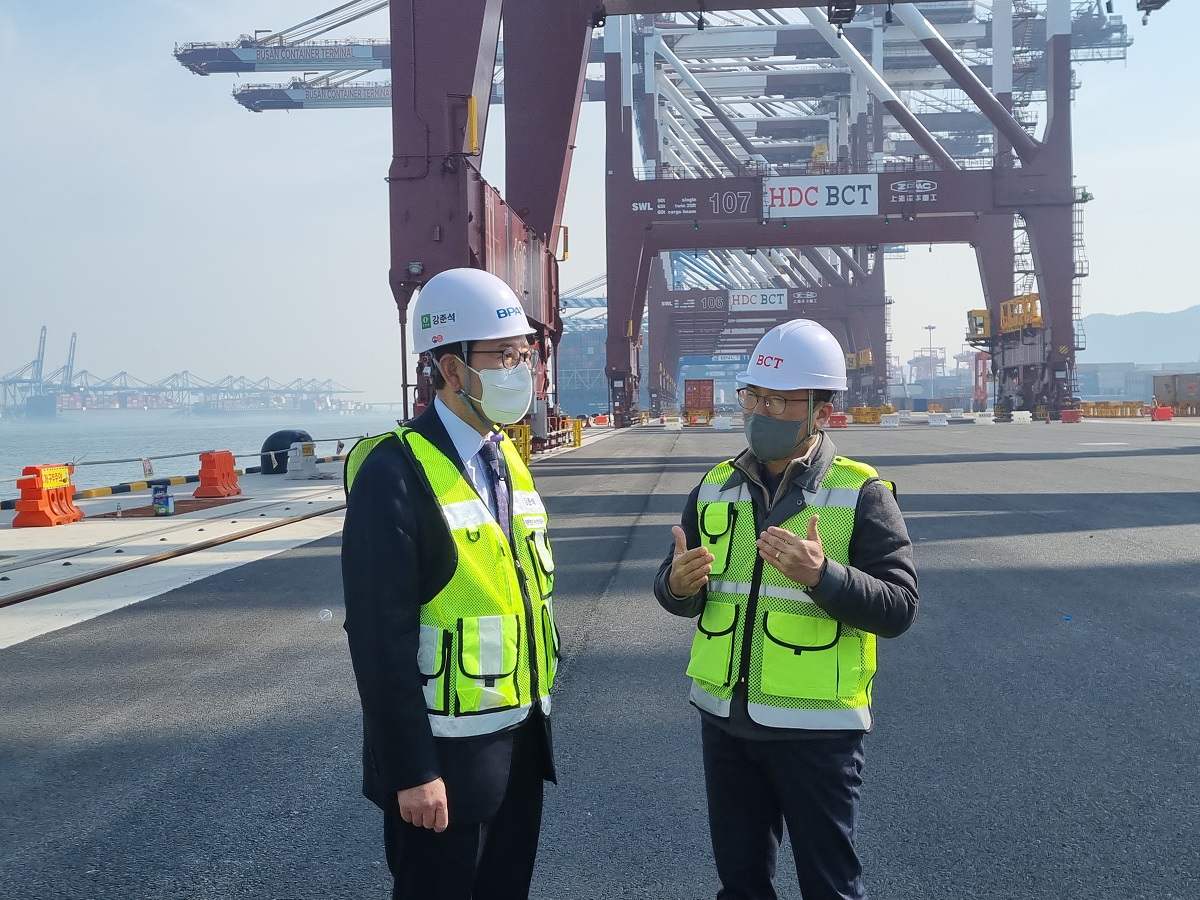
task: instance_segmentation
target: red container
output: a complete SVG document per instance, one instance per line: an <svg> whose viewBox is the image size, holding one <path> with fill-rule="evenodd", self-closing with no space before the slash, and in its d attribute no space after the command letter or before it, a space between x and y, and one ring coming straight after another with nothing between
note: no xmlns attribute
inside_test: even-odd
<svg viewBox="0 0 1200 900"><path fill-rule="evenodd" d="M712 414L714 403L714 381L710 379L684 379L684 411L706 411Z"/></svg>

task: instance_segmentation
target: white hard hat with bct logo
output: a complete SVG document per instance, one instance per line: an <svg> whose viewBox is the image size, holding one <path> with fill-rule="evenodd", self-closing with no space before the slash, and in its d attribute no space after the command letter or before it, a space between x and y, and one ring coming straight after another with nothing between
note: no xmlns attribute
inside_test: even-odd
<svg viewBox="0 0 1200 900"><path fill-rule="evenodd" d="M818 323L808 319L796 319L777 326L765 334L759 341L751 355L746 371L736 375L738 384L777 390L793 390L804 389L842 391L847 389L846 364L842 347L830 332Z"/></svg>
<svg viewBox="0 0 1200 900"><path fill-rule="evenodd" d="M413 352L423 353L444 345L527 335L534 331L525 314L518 297L502 279L483 270L472 268L457 268L444 271L434 276L420 289L412 306Z"/></svg>

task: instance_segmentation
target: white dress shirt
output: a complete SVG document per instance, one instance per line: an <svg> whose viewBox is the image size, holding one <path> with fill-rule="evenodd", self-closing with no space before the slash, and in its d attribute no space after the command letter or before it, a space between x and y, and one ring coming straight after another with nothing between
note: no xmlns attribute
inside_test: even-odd
<svg viewBox="0 0 1200 900"><path fill-rule="evenodd" d="M463 420L442 402L440 398L435 398L434 407L442 422L460 458L463 462L467 478L487 505L492 515L496 516L495 501L492 494L490 478L485 469L487 462L478 454L485 440L476 429Z"/></svg>

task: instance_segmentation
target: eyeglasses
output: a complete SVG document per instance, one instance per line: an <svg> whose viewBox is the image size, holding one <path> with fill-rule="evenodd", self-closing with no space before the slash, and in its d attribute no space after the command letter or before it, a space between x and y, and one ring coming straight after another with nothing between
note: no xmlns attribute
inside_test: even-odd
<svg viewBox="0 0 1200 900"><path fill-rule="evenodd" d="M523 363L527 365L532 369L536 367L540 358L539 352L533 348L522 350L510 346L497 350L470 350L471 354L494 355L499 357L502 368L508 370L514 369L518 364Z"/></svg>
<svg viewBox="0 0 1200 900"><path fill-rule="evenodd" d="M766 413L770 415L780 415L784 413L788 404L792 402L808 402L808 397L791 399L776 395L770 395L762 396L746 388L742 388L737 391L739 404L742 409L747 412L753 411L761 402Z"/></svg>

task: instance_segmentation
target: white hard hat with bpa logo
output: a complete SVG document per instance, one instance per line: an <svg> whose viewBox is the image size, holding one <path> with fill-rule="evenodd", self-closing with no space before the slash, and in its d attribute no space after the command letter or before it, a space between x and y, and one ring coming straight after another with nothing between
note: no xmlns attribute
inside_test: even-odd
<svg viewBox="0 0 1200 900"><path fill-rule="evenodd" d="M759 341L751 355L746 371L737 376L738 383L776 390L791 390L806 389L840 391L847 389L845 356L839 343L827 329L812 320L796 319L777 326L765 334Z"/></svg>
<svg viewBox="0 0 1200 900"><path fill-rule="evenodd" d="M432 277L419 291L412 307L413 352L420 353L448 344L515 337L532 333L534 329L529 322L516 295L505 282L493 274L474 268L457 268L444 271Z"/></svg>

